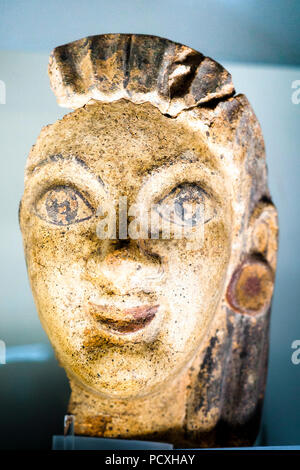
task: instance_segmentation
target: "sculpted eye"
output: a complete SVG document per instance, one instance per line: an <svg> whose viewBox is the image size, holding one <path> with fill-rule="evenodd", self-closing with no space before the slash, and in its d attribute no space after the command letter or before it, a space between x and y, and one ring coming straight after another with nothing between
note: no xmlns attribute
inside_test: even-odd
<svg viewBox="0 0 300 470"><path fill-rule="evenodd" d="M37 215L42 219L50 223L57 225L64 226L84 221L90 218L93 214L93 209L83 195L71 187L65 186L59 186L45 192L35 205Z"/></svg>
<svg viewBox="0 0 300 470"><path fill-rule="evenodd" d="M201 222L207 223L215 214L215 210L211 199L204 189L195 184L186 183L176 187L157 204L157 210L161 217L177 225L194 227Z"/></svg>

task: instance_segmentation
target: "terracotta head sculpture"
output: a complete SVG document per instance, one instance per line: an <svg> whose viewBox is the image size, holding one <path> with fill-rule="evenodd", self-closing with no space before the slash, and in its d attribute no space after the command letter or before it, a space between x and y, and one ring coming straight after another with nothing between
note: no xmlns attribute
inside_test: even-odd
<svg viewBox="0 0 300 470"><path fill-rule="evenodd" d="M69 411L75 415L75 433L84 435L169 441L179 446L218 446L251 444L256 437L264 391L267 363L269 318L276 263L277 237L277 216L268 191L263 139L258 122L245 96L235 94L230 74L216 62L185 46L153 36L112 34L90 37L56 48L51 56L49 70L51 85L60 105L74 109L62 119L44 128L30 153L26 167L25 188L20 210L20 220L30 281L39 315L56 353L70 380L72 390ZM152 238L143 226L154 205L156 209L156 224L168 219L169 226L188 227L183 237L163 236L156 226ZM123 202L140 209L137 236L120 235ZM182 208L191 201L204 209L199 220L193 211L188 218ZM112 220L116 226L101 238L97 229L103 221ZM202 237L191 240L189 235L202 223ZM133 220L129 211L124 224ZM113 215L107 215L113 205Z"/></svg>

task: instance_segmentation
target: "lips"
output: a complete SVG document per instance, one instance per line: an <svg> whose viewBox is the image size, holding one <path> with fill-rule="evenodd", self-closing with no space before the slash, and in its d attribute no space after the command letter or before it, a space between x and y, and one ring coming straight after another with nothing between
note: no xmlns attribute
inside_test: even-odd
<svg viewBox="0 0 300 470"><path fill-rule="evenodd" d="M146 305L123 309L122 309L107 305L97 305L89 302L89 312L96 321L113 332L120 334L127 334L136 332L144 328L153 320L160 305Z"/></svg>

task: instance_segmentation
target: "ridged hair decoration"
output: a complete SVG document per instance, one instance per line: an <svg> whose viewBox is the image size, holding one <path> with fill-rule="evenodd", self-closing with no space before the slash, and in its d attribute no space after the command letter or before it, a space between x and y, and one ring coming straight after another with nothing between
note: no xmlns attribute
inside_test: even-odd
<svg viewBox="0 0 300 470"><path fill-rule="evenodd" d="M64 107L75 109L83 106L91 99L107 102L111 102L122 99L126 99L138 104L148 102L157 107L162 113L174 117L182 111L214 100L231 96L234 92L231 76L222 66L215 61L188 47L163 38L147 35L121 34L106 34L87 37L55 48L50 57L49 72L51 86L57 98L58 104Z"/></svg>

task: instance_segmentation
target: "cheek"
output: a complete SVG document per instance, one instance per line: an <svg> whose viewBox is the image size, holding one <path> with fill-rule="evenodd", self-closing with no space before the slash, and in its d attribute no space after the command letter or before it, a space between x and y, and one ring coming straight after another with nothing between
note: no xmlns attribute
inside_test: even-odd
<svg viewBox="0 0 300 470"><path fill-rule="evenodd" d="M49 268L61 266L62 269L75 262L79 263L90 255L90 253L98 249L99 241L96 236L95 231L88 227L86 228L82 227L78 224L65 227L61 229L46 226L40 222L37 222L32 229L22 232L26 234L24 236L26 251L26 256L29 266L36 264Z"/></svg>
<svg viewBox="0 0 300 470"><path fill-rule="evenodd" d="M210 223L205 228L204 237L202 241L196 241L191 244L188 240L179 240L167 242L161 241L153 245L152 251L158 253L162 259L166 270L166 275L169 280L169 288L172 283L180 290L180 286L191 291L196 288L201 287L200 292L208 284L214 291L220 285L227 267L230 255L230 233L227 225L222 222Z"/></svg>
<svg viewBox="0 0 300 470"><path fill-rule="evenodd" d="M223 223L211 224L206 230L204 242L197 250L187 251L185 241L178 241L166 258L166 264L167 268L166 277L167 280L164 287L164 294L168 300L170 311L170 321L176 323L178 331L188 331L192 332L194 328L203 326L208 324L215 312L224 287L224 281L230 254L230 240L229 233L226 227Z"/></svg>
<svg viewBox="0 0 300 470"><path fill-rule="evenodd" d="M96 249L95 243L88 232L76 232L72 230L57 230L47 231L41 227L26 233L26 255L28 267L28 272L37 308L43 323L49 324L52 329L56 324L69 330L75 327L75 322L82 324L86 321L82 306L82 302L85 292L85 286L81 279L84 271L85 258L92 251Z"/></svg>
<svg viewBox="0 0 300 470"><path fill-rule="evenodd" d="M70 358L74 352L82 352L84 337L86 331L91 331L92 327L91 320L84 310L86 290L85 285L82 281L82 265L66 257L65 259L60 259L60 264L48 266L44 268L37 268L36 275L32 282L32 289L35 301L41 322L49 338L55 349L61 358Z"/></svg>

